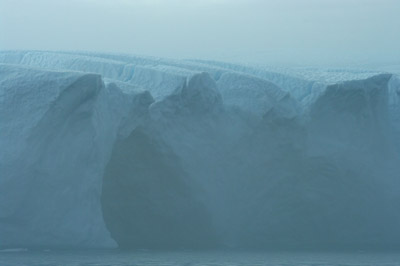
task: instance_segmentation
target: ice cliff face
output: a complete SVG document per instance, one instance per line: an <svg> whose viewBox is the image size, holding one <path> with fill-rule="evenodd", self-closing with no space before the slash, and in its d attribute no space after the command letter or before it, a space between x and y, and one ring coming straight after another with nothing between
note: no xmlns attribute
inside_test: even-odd
<svg viewBox="0 0 400 266"><path fill-rule="evenodd" d="M202 248L223 247L256 248L298 246L376 246L400 244L400 213L397 208L400 201L400 80L397 75L378 71L287 69L264 69L217 62L186 60L177 61L125 55L55 52L3 51L0 57L0 247L112 247L157 248Z"/></svg>

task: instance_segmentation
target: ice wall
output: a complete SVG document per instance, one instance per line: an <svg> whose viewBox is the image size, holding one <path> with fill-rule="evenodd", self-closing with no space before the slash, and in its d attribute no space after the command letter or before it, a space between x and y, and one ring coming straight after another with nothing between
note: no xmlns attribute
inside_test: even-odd
<svg viewBox="0 0 400 266"><path fill-rule="evenodd" d="M377 246L396 245L400 244L399 181L400 165L399 80L398 75L375 70L271 69L195 60L173 60L125 55L61 52L2 51L0 57L0 247L112 247L116 245L129 248L205 248L228 247L236 248Z"/></svg>

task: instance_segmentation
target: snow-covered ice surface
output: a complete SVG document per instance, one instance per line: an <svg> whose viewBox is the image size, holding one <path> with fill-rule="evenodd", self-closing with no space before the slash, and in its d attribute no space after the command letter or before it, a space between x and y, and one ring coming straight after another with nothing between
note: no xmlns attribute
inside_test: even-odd
<svg viewBox="0 0 400 266"><path fill-rule="evenodd" d="M0 247L11 249L33 247L93 247L176 248L211 248L215 247L256 248L305 246L316 247L391 246L400 244L400 84L400 67L390 66L372 69L274 68L249 66L202 60L177 60L125 55L75 52L0 51Z"/></svg>

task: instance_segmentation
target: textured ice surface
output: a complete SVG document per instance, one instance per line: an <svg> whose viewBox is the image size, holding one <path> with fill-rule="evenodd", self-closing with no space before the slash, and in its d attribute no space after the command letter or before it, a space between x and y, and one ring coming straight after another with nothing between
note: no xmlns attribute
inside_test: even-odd
<svg viewBox="0 0 400 266"><path fill-rule="evenodd" d="M10 248L47 246L68 247L111 247L116 246L142 248L198 248L221 247L256 248L287 246L376 246L400 244L400 215L398 208L400 201L400 80L396 66L371 70L306 68L283 69L247 66L200 60L170 60L140 56L67 52L1 51L0 59L0 246Z"/></svg>

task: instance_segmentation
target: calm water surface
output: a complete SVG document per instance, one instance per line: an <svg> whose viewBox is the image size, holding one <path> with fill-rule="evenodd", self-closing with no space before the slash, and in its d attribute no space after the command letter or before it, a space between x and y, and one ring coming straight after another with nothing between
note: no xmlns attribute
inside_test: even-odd
<svg viewBox="0 0 400 266"><path fill-rule="evenodd" d="M174 265L191 266L228 266L274 265L288 266L295 265L350 265L354 266L359 265L382 265L386 266L395 265L400 265L400 252L342 252L338 253L334 252L184 252L153 252L143 251L127 252L114 250L113 251L28 251L8 250L10 251L0 251L0 266L18 266L22 265L37 266L63 265L72 266L100 266L115 265L119 266L132 265L145 265L170 266Z"/></svg>

